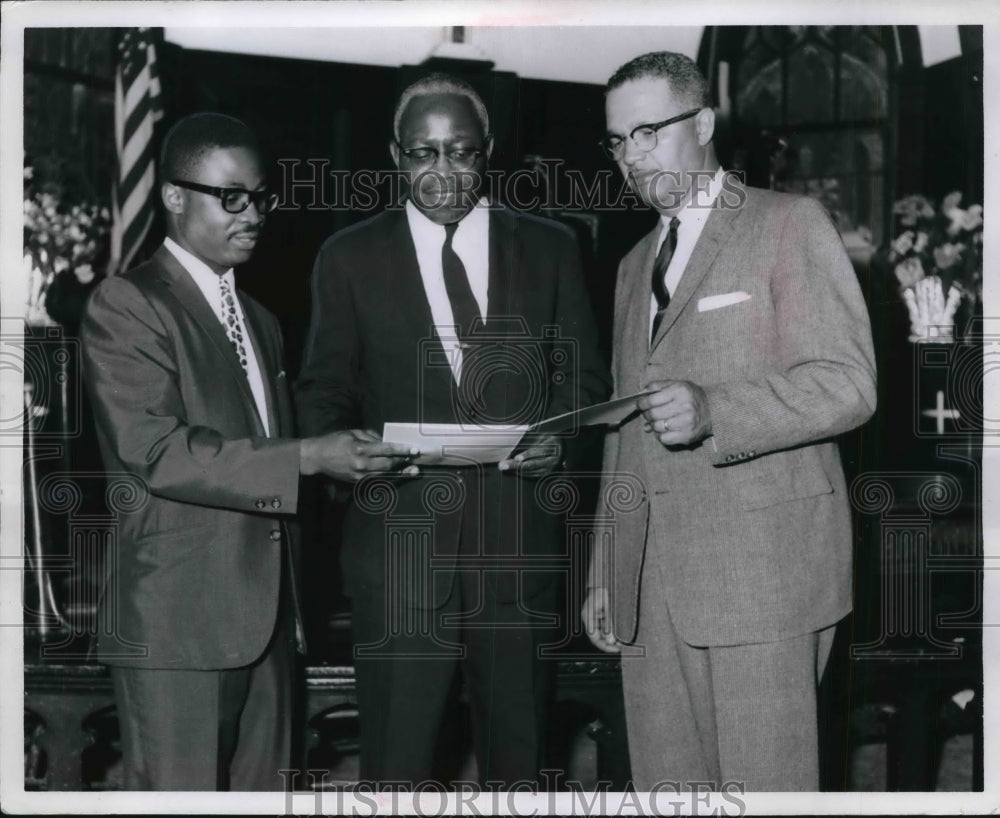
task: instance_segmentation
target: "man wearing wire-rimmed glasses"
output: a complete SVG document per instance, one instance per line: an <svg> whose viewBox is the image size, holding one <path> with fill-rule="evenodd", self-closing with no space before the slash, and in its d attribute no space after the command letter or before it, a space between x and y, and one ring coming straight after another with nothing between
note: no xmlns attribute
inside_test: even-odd
<svg viewBox="0 0 1000 818"><path fill-rule="evenodd" d="M496 207L482 195L482 180L492 147L487 109L467 82L434 74L407 87L397 102L389 151L408 182L407 202L332 236L319 251L313 274L313 317L296 397L300 423L308 433L324 433L357 423L378 433L386 422L460 423L474 436L486 425L529 424L603 399L607 381L572 233L554 222ZM358 484L347 510L342 545L345 592L351 597L361 729L361 777L388 786L415 788L437 776L434 749L462 673L468 694L480 783L506 787L537 783L545 743L550 664L539 650L567 620L557 611L557 583L567 575L550 558L564 550L559 512L535 491L564 458L571 441L550 436L537 439L500 464L424 468L416 480Z"/></svg>

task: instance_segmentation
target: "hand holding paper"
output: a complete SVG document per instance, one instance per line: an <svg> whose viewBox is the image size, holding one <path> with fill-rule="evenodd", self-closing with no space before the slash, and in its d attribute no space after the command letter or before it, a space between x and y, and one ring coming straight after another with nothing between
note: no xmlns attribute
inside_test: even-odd
<svg viewBox="0 0 1000 818"><path fill-rule="evenodd" d="M526 433L522 439L517 453L511 458L500 461L499 466L500 471L510 471L526 477L541 477L548 473L558 466L562 459L563 447L561 441L554 435L540 435L532 433Z"/></svg>
<svg viewBox="0 0 1000 818"><path fill-rule="evenodd" d="M637 412L637 399L648 393L642 392L553 417L532 426L478 426L470 424L386 423L383 432L384 442L416 447L421 452L414 462L418 465L453 466L499 463L503 469L531 476L541 476L555 467L562 460L562 446L556 434L591 425L616 425ZM532 434L532 440L522 440L526 433Z"/></svg>

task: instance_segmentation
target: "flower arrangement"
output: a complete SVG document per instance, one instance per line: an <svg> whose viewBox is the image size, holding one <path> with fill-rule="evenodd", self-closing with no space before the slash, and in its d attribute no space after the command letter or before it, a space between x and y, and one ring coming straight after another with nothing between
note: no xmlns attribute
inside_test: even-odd
<svg viewBox="0 0 1000 818"><path fill-rule="evenodd" d="M58 320L47 301L63 282L78 289L88 287L95 278L94 262L105 247L110 228L110 213L106 207L90 203L67 205L51 190L32 189L33 172L31 167L26 167L24 173L25 188L24 209L24 264L29 286L26 322L33 325L52 325Z"/></svg>
<svg viewBox="0 0 1000 818"><path fill-rule="evenodd" d="M945 197L937 210L924 196L911 195L895 203L893 211L902 230L889 247L887 259L893 269L909 314L912 342L950 342L954 340L955 316L964 299L973 309L982 299L983 235L983 206L975 204L963 209L960 205L962 193L954 192Z"/></svg>

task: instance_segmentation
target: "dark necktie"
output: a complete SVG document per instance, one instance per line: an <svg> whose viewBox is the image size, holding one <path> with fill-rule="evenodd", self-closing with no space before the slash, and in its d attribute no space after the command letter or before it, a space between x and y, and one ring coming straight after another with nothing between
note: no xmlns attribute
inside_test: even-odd
<svg viewBox="0 0 1000 818"><path fill-rule="evenodd" d="M469 337L474 320L481 316L478 304L473 294L464 265L452 246L454 236L458 222L445 225L445 241L442 248L442 269L446 291L450 301L454 320L457 326L459 339L463 342Z"/></svg>
<svg viewBox="0 0 1000 818"><path fill-rule="evenodd" d="M661 245L655 260L652 275L652 292L657 303L657 311L653 320L650 341L655 337L665 312L670 302L670 295L665 284L665 276L676 247L679 222L678 217L673 217L669 223L668 233Z"/></svg>

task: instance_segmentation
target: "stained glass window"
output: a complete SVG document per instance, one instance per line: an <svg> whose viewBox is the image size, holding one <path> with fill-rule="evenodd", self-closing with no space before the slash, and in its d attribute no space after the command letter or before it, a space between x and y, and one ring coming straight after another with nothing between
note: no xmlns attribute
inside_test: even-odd
<svg viewBox="0 0 1000 818"><path fill-rule="evenodd" d="M885 150L888 134L889 61L886 54L894 51L883 39L886 29L876 26L763 26L746 28L739 56L731 69L734 126L739 137L766 134L787 147L771 158L770 182L775 189L805 193L820 200L829 209L847 243L860 248L881 242L886 195Z"/></svg>

